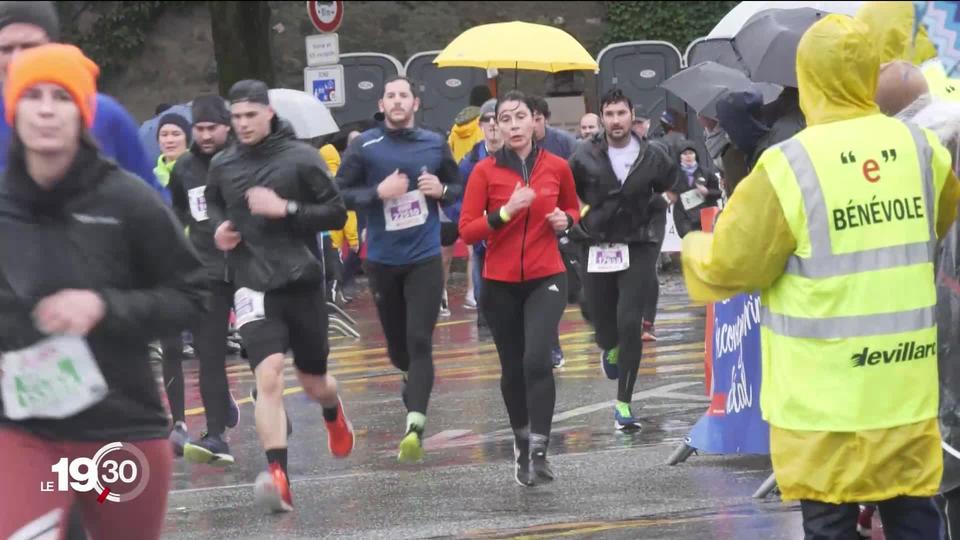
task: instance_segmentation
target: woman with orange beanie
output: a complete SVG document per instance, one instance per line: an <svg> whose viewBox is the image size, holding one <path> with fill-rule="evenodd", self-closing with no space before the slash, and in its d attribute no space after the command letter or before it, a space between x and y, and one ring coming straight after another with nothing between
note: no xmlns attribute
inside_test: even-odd
<svg viewBox="0 0 960 540"><path fill-rule="evenodd" d="M171 474L170 426L150 367L147 344L159 336L177 332L204 308L201 265L173 215L151 188L102 156L88 132L94 121L98 67L73 45L47 44L19 53L10 64L4 90L5 120L13 129L8 166L0 181L0 413L0 478L17 489L0 489L0 538L62 537L70 507L79 508L87 533L94 539L160 538Z"/></svg>

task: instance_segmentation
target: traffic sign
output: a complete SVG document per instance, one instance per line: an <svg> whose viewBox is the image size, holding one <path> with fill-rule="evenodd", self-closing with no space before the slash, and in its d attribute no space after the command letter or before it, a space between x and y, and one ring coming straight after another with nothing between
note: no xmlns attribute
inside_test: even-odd
<svg viewBox="0 0 960 540"><path fill-rule="evenodd" d="M314 26L319 32L328 33L336 31L342 22L344 10L344 2L341 0L330 1L308 0L307 5L308 14Z"/></svg>
<svg viewBox="0 0 960 540"><path fill-rule="evenodd" d="M339 61L339 39L337 33L311 35L305 38L306 48L307 65L313 67L337 64Z"/></svg>
<svg viewBox="0 0 960 540"><path fill-rule="evenodd" d="M329 107L341 107L345 105L344 70L342 65L332 65L334 66L310 67L304 69L304 91L312 95Z"/></svg>

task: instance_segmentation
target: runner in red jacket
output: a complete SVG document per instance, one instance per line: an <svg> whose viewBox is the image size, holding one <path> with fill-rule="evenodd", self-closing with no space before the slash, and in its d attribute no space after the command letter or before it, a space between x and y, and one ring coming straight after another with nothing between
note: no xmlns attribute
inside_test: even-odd
<svg viewBox="0 0 960 540"><path fill-rule="evenodd" d="M481 304L496 344L502 368L501 388L515 438L516 481L525 486L554 479L554 475L546 457L555 399L551 352L559 321L566 305L566 275L555 234L572 227L578 214L578 201L572 174L565 160L536 147L533 142L533 123L531 109L524 94L510 91L497 105L497 123L505 141L504 148L480 162L473 171L464 199L460 221L460 234L468 245L486 239L487 246Z"/></svg>

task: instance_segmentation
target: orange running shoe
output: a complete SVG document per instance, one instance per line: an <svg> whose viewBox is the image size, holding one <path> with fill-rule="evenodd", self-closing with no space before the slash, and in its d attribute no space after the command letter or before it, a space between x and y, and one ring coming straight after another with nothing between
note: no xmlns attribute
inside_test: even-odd
<svg viewBox="0 0 960 540"><path fill-rule="evenodd" d="M272 512L293 512L292 498L287 477L279 463L270 463L267 471L259 474L254 485L256 503Z"/></svg>
<svg viewBox="0 0 960 540"><path fill-rule="evenodd" d="M346 417L341 400L337 408L337 419L331 422L325 421L328 433L328 447L333 457L342 458L349 456L354 446L355 438L352 425Z"/></svg>

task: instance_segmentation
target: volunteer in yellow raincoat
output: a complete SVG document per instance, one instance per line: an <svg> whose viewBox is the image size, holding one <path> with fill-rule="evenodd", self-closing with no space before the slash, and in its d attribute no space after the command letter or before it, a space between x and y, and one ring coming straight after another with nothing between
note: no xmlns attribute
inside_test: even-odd
<svg viewBox="0 0 960 540"><path fill-rule="evenodd" d="M872 41L880 46L880 65L897 60L909 61L920 67L927 81L931 94L940 98L960 102L960 80L949 78L943 65L937 56L936 48L930 40L925 27L920 25L914 37L915 11L912 1L871 1L863 3L855 17L869 27Z"/></svg>
<svg viewBox="0 0 960 540"><path fill-rule="evenodd" d="M771 455L777 481L785 500L801 500L807 538L856 538L857 502L879 502L888 538L938 539L940 519L929 499L938 489L943 466L937 420L936 327L931 314L935 305L932 238L942 236L955 218L960 186L950 170L950 156L932 134L881 115L874 101L879 65L878 51L865 25L843 15L829 15L810 28L799 43L797 58L800 105L809 126L793 138L765 152L753 171L742 181L719 220L714 234L692 233L683 239L683 267L688 290L694 301L715 301L759 289L764 302L762 412L771 426ZM877 215L846 211L850 203L908 197L917 205L908 219L904 213L885 220L881 205ZM904 336L921 341L909 354L894 345ZM917 328L897 326L901 317ZM900 149L895 161L888 148Z"/></svg>

